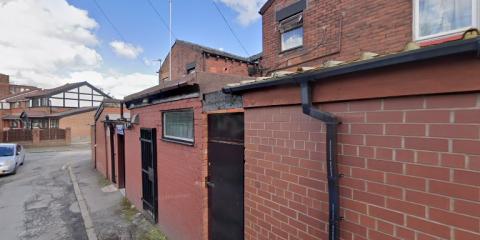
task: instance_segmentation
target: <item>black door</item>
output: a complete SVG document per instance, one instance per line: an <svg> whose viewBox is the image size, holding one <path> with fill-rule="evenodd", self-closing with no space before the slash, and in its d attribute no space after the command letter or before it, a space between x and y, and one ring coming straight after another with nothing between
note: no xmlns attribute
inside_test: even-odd
<svg viewBox="0 0 480 240"><path fill-rule="evenodd" d="M115 157L114 138L115 132L114 127L110 125L109 128L110 136L110 148L111 166L111 180L113 183L117 183L116 178L116 172Z"/></svg>
<svg viewBox="0 0 480 240"><path fill-rule="evenodd" d="M209 143L208 144L208 167L209 175L207 183L209 190L209 211L210 239L215 240L240 240L244 239L244 120L243 113L235 113L233 114L221 114L209 115L208 122Z"/></svg>
<svg viewBox="0 0 480 240"><path fill-rule="evenodd" d="M140 138L141 144L142 171L142 189L143 195L142 199L143 203L143 208L148 216L155 222L157 222L157 166L156 159L156 129L141 129L141 134Z"/></svg>

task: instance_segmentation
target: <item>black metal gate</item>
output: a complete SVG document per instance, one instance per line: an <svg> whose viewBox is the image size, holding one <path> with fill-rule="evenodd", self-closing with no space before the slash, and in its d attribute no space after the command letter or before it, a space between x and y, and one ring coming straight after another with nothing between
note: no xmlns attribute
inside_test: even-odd
<svg viewBox="0 0 480 240"><path fill-rule="evenodd" d="M243 113L234 113L232 114L221 114L209 115L208 120L208 137L209 141L208 146L208 166L209 176L207 180L207 184L209 188L209 209L210 239L215 240L240 240L244 239L244 120Z"/></svg>
<svg viewBox="0 0 480 240"><path fill-rule="evenodd" d="M142 199L143 203L143 208L147 214L151 217L154 222L157 222L157 203L158 205L157 196L157 170L156 147L156 129L141 129L140 136L141 145L142 171L142 190L143 195Z"/></svg>

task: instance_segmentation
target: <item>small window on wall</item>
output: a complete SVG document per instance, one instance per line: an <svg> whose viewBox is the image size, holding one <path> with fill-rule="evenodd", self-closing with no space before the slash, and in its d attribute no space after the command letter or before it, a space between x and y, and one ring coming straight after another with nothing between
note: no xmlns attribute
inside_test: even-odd
<svg viewBox="0 0 480 240"><path fill-rule="evenodd" d="M478 14L478 0L415 0L414 13L415 18L414 21L415 36L416 40L424 40L461 33L473 27L478 27L479 23Z"/></svg>
<svg viewBox="0 0 480 240"><path fill-rule="evenodd" d="M281 35L281 52L286 51L301 47L303 46L304 31L303 24L303 14L301 13L290 17L281 21L279 27Z"/></svg>
<svg viewBox="0 0 480 240"><path fill-rule="evenodd" d="M190 143L194 143L194 115L193 110L183 110L163 112L163 138L168 140L172 140Z"/></svg>

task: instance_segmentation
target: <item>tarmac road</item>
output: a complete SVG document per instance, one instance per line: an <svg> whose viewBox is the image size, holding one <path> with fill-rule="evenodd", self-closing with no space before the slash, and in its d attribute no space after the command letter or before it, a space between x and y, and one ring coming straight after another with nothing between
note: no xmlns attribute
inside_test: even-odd
<svg viewBox="0 0 480 240"><path fill-rule="evenodd" d="M0 240L34 240L54 240L61 239L86 240L87 236L68 171L67 164L89 161L90 155L90 148L53 148L49 149L34 149L28 150L24 165L19 168L16 175L0 176Z"/></svg>

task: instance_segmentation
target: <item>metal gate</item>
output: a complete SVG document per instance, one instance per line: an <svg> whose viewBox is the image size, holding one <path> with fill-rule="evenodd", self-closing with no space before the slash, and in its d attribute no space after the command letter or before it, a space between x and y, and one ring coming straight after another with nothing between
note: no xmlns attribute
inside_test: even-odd
<svg viewBox="0 0 480 240"><path fill-rule="evenodd" d="M157 170L156 147L156 129L141 129L140 134L141 148L142 170L142 190L143 195L142 199L143 203L143 208L148 216L155 222L157 222L157 203L158 205L157 196Z"/></svg>
<svg viewBox="0 0 480 240"><path fill-rule="evenodd" d="M215 240L240 240L244 239L244 120L243 113L235 113L231 114L221 114L209 115L208 120L208 169L209 175L207 181L207 185L209 188L209 221L210 227L209 231L210 239Z"/></svg>

